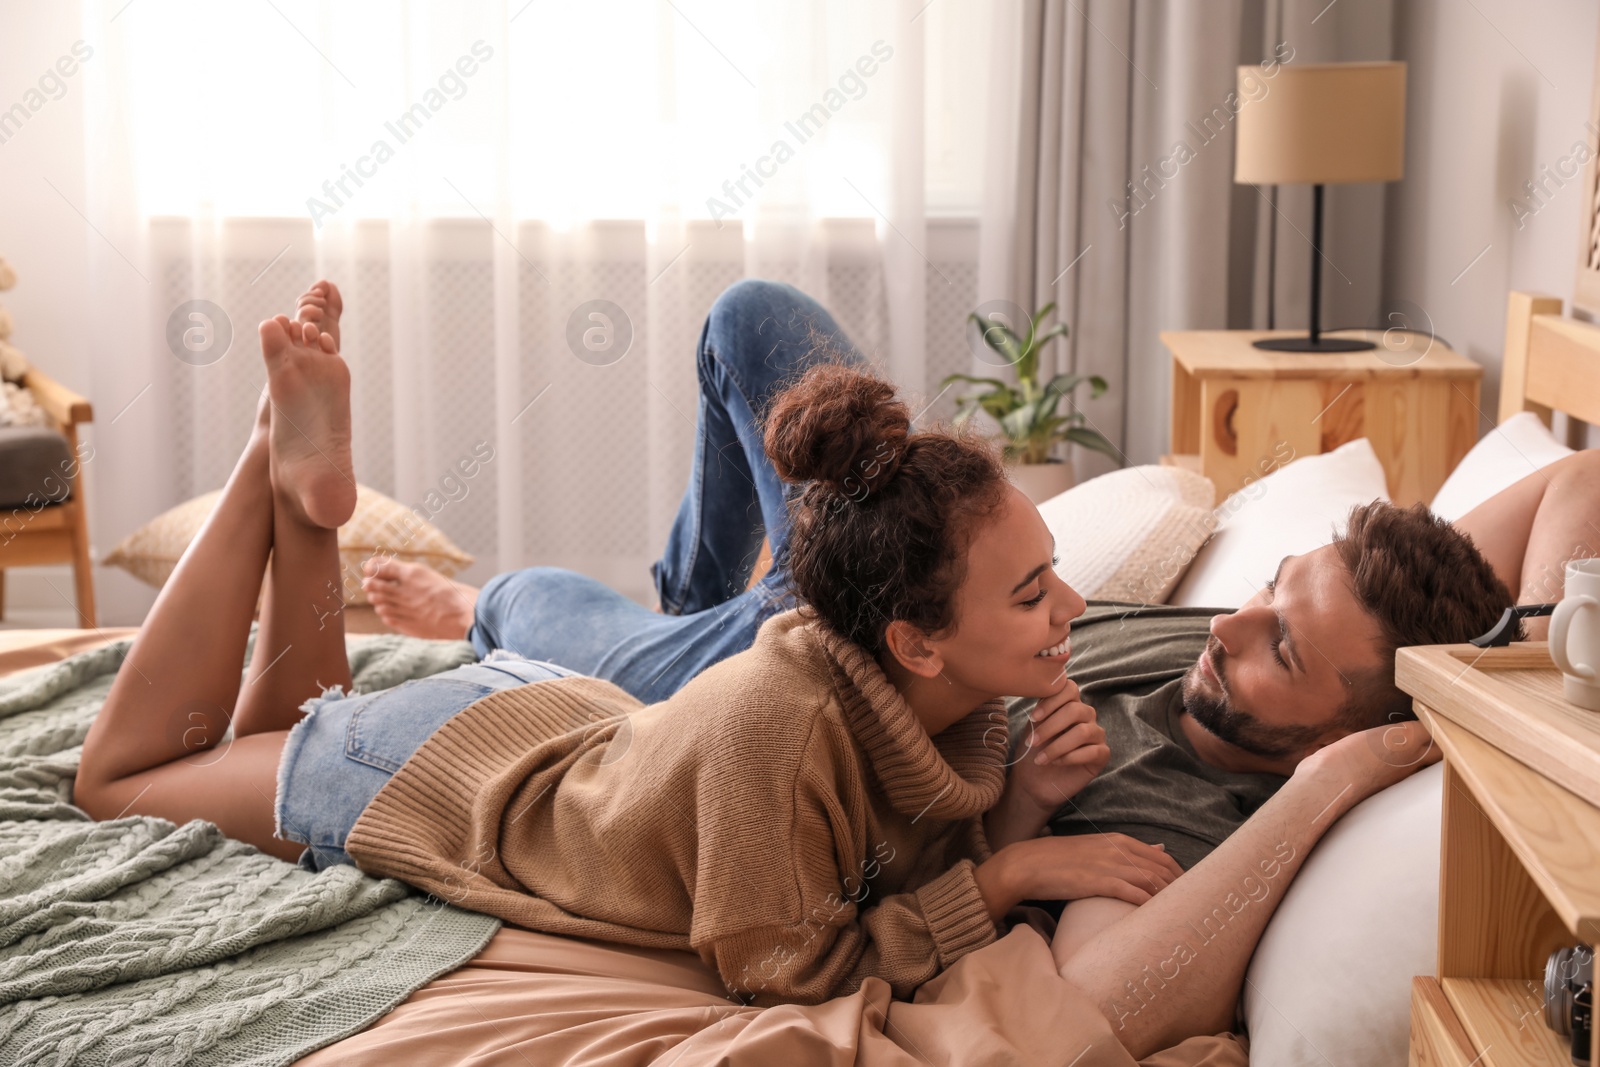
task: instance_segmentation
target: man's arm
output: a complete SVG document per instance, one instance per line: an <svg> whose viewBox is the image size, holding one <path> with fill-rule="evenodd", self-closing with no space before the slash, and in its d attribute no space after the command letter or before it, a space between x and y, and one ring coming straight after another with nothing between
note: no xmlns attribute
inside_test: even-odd
<svg viewBox="0 0 1600 1067"><path fill-rule="evenodd" d="M1564 583L1564 564L1570 559L1600 556L1600 450L1581 451L1530 474L1455 521L1456 528L1469 535L1520 604L1560 600ZM1527 619L1524 624L1529 640L1545 640L1548 632L1548 619Z"/></svg>
<svg viewBox="0 0 1600 1067"><path fill-rule="evenodd" d="M1350 734L1303 760L1287 783L1211 854L1167 888L1090 939L1059 964L1060 973L1098 1004L1127 1050L1137 1059L1193 1036L1229 1030L1248 963L1263 929L1308 853L1329 826L1357 803L1439 757L1418 722Z"/></svg>

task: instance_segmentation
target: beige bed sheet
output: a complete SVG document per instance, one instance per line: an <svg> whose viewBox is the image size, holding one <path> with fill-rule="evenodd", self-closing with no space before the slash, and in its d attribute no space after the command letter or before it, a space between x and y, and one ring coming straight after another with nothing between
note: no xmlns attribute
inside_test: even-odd
<svg viewBox="0 0 1600 1067"><path fill-rule="evenodd" d="M952 1067L1132 1067L1106 1018L1055 971L1048 943L1034 927L1019 926L993 944L970 954L922 987L913 1001L892 1001L887 984L872 978L859 991L815 1006L787 1005L758 1010L729 1001L716 974L691 953L649 950L547 935L505 926L471 962L425 985L366 1030L299 1060L296 1067L390 1067L395 1064L527 1067L642 1067L861 1065L891 1067L937 1064ZM0 632L0 677L131 635L132 630ZM1248 1067L1247 1047L1237 1035L1196 1038L1142 1061L1149 1067Z"/></svg>
<svg viewBox="0 0 1600 1067"><path fill-rule="evenodd" d="M1048 944L1034 928L1023 925L989 946L968 955L921 988L913 1002L892 1001L887 983L871 978L859 991L813 1006L744 1007L727 1000L717 976L691 953L643 950L505 928L468 964L426 985L368 1029L298 1061L297 1067L387 1067L394 1064L470 1064L474 1067L566 1065L601 1067L737 1065L862 1065L866 1067L1009 1065L1076 1067L1131 1067L1132 1063L1104 1017L1055 971ZM1234 1034L1193 1039L1141 1062L1154 1067L1247 1067L1247 1048Z"/></svg>

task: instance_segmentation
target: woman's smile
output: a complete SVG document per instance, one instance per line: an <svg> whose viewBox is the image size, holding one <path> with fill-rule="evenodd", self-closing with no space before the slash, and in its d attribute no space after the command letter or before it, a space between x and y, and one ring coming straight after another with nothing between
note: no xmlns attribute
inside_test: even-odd
<svg viewBox="0 0 1600 1067"><path fill-rule="evenodd" d="M1064 663L1070 658L1071 648L1070 635L1063 637L1059 642L1037 652L1034 657L1047 660Z"/></svg>

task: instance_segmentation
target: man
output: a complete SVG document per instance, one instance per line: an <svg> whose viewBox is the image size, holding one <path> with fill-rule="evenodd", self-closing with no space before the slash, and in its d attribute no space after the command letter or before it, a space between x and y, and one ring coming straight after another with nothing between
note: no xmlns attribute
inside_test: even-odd
<svg viewBox="0 0 1600 1067"><path fill-rule="evenodd" d="M1394 650L1402 645L1461 642L1490 629L1517 590L1521 601L1554 599L1564 559L1600 553L1600 453L1591 450L1537 471L1450 526L1426 511L1378 504L1354 510L1347 530L1331 545L1281 561L1274 579L1237 612L1095 603L1075 624L1074 656L1067 669L1106 732L1112 760L1095 780L1053 814L1053 833L1118 832L1165 847L1185 869L1194 865L1269 798L1305 756L1351 732L1411 717L1409 701L1393 684ZM551 567L496 576L479 595L418 565L373 561L364 585L380 616L397 629L420 636L470 638L483 656L498 646L611 680L648 702L665 698L704 668L749 646L764 619L793 605L782 584L786 524L783 487L761 450L760 416L779 387L817 358L860 359L826 311L790 286L745 280L718 297L705 324L697 356L701 391L694 473L662 559L653 567L662 613L652 613L591 579ZM759 583L745 591L764 532L777 564ZM1017 758L1025 758L1030 702L1011 708ZM1533 620L1528 636L1542 638L1546 620Z"/></svg>
<svg viewBox="0 0 1600 1067"><path fill-rule="evenodd" d="M1075 654L1067 670L1106 732L1112 759L1099 775L1051 816L1053 834L1117 832L1162 846L1186 869L1198 862L1280 787L1303 757L1346 734L1412 718L1409 701L1392 683L1396 647L1465 640L1491 629L1512 600L1504 582L1463 533L1418 506L1407 509L1376 503L1353 509L1347 527L1330 546L1282 560L1274 577L1238 611L1219 614L1210 609L1094 603L1073 625ZM1011 707L1016 758L1026 758L1030 701Z"/></svg>
<svg viewBox="0 0 1600 1067"><path fill-rule="evenodd" d="M1106 732L1112 759L1099 775L1051 816L1051 833L1120 833L1165 848L1186 870L1200 861L1275 793L1305 756L1349 733L1413 718L1408 697L1393 685L1394 650L1405 645L1460 642L1492 629L1506 605L1559 599L1564 560L1600 554L1600 450L1580 452L1529 475L1450 525L1418 505L1408 510L1378 503L1353 510L1347 530L1327 547L1282 560L1275 577L1238 611L1222 614L1200 609L1095 604L1074 623L1077 651L1068 669ZM1054 946L1058 962L1133 908L1122 901L1089 897L1066 906ZM1028 704L1014 702L1011 722L1019 759L1028 747ZM1536 618L1523 624L1527 639L1544 639L1549 620Z"/></svg>

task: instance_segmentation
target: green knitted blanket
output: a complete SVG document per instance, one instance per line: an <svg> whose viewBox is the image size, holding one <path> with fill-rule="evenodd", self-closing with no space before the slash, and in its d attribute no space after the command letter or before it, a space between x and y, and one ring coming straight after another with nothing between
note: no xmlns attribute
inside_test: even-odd
<svg viewBox="0 0 1600 1067"><path fill-rule="evenodd" d="M0 680L0 1063L51 1065L282 1065L366 1027L422 985L474 957L499 926L499 921L442 904L391 880L373 880L347 865L312 874L224 836L215 826L198 820L179 827L158 818L131 816L97 824L69 802L81 743L129 646L124 642ZM355 688L371 692L473 660L470 645L385 636L349 640Z"/></svg>

